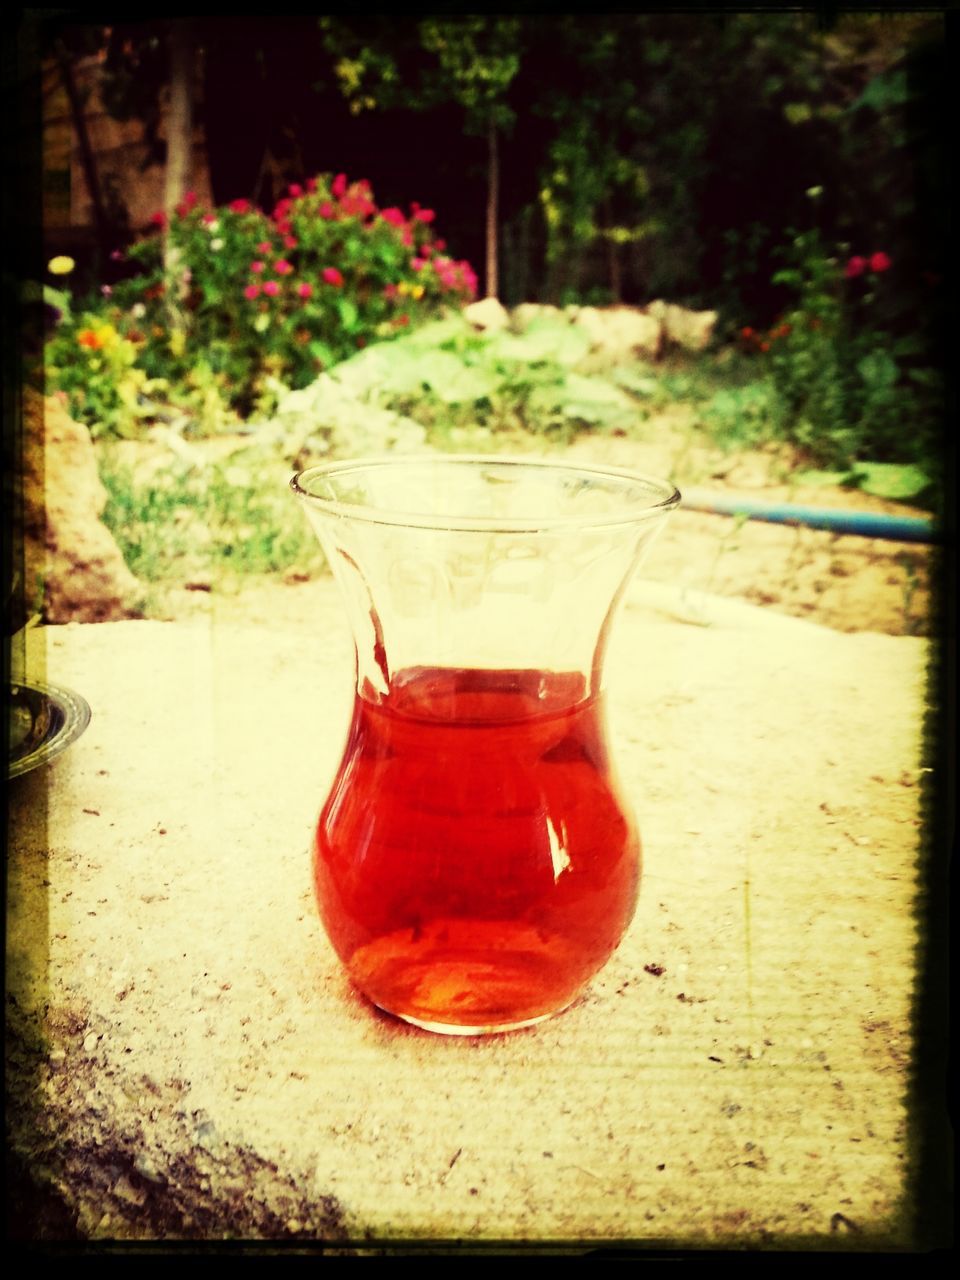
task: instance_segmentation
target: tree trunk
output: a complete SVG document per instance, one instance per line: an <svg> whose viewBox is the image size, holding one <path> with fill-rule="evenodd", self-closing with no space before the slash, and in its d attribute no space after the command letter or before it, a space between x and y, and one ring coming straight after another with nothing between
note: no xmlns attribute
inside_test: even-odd
<svg viewBox="0 0 960 1280"><path fill-rule="evenodd" d="M613 234L613 222L609 199L604 204L604 220L607 226L607 247L610 291L613 303L620 304L622 295L622 282L619 246Z"/></svg>
<svg viewBox="0 0 960 1280"><path fill-rule="evenodd" d="M499 187L499 163L497 131L492 119L488 127L488 192L486 212L486 297L498 298L498 245L497 230Z"/></svg>
<svg viewBox="0 0 960 1280"><path fill-rule="evenodd" d="M70 55L62 41L57 40L55 50L59 71L69 101L73 126L77 139L86 184L92 201L97 240L101 256L105 260L110 250L111 229L104 205L95 157L87 129L85 110L75 81Z"/></svg>
<svg viewBox="0 0 960 1280"><path fill-rule="evenodd" d="M174 20L171 25L170 48L170 91L167 121L167 155L164 186L164 206L168 227L175 214L176 206L182 201L188 187L192 168L193 114L193 86L195 55L192 24L189 20ZM168 282L168 300L172 300L172 278L178 268L178 256L167 230L164 239L164 267Z"/></svg>
<svg viewBox="0 0 960 1280"><path fill-rule="evenodd" d="M621 273L619 253L619 247L614 239L610 238L608 244L610 283L610 288L613 302L618 305L621 301L622 295Z"/></svg>

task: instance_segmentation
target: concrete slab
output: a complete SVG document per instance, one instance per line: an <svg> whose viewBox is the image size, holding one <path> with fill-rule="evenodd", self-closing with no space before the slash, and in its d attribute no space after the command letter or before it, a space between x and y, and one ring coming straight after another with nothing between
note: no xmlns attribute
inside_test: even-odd
<svg viewBox="0 0 960 1280"><path fill-rule="evenodd" d="M28 670L83 693L94 711L88 732L51 766L11 783L7 974L12 1148L92 1239L229 1238L382 1243L397 1240L853 1245L907 1241L905 1092L909 1059L925 644L919 639L840 634L740 606L683 624L636 586L619 621L608 664L613 746L645 840L645 869L638 915L621 949L583 997L562 1016L523 1033L461 1040L422 1033L377 1013L347 984L313 906L307 848L316 811L337 763L351 702L351 644L332 582L311 586L300 628L224 624L215 613L189 623L129 622L41 629L29 637Z"/></svg>

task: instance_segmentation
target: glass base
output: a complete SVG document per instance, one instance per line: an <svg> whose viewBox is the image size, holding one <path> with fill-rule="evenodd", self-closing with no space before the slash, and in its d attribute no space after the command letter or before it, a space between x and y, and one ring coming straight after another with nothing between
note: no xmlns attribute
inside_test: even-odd
<svg viewBox="0 0 960 1280"><path fill-rule="evenodd" d="M409 1014L399 1013L378 1004L375 1006L382 1011L422 1030L449 1036L478 1036L499 1034L528 1028L544 1022L564 1012L574 1001L570 1002L556 1009L527 1019L518 1021L477 1025L463 1025L420 1019Z"/></svg>

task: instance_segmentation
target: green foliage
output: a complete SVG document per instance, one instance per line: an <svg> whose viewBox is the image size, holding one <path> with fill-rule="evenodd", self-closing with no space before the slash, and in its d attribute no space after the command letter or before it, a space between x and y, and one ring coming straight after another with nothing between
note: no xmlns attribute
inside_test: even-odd
<svg viewBox="0 0 960 1280"><path fill-rule="evenodd" d="M554 321L535 322L525 333L478 333L462 319L449 318L390 343L361 352L336 367L323 387L324 399L335 398L334 386L348 392L371 411L388 411L408 423L419 423L434 444L453 443L464 431L492 437L518 433L566 441L581 430L630 431L647 413L636 397L608 378L581 375L575 367L587 350L590 342L568 324ZM316 417L316 402L308 410Z"/></svg>
<svg viewBox="0 0 960 1280"><path fill-rule="evenodd" d="M699 420L713 438L726 449L753 448L763 445L777 438L779 434L778 407L776 393L772 384L765 380L738 386L721 387L700 410Z"/></svg>
<svg viewBox="0 0 960 1280"><path fill-rule="evenodd" d="M463 112L465 132L484 135L490 126L507 131L515 118L506 95L521 66L519 19L472 15L453 18L431 17L401 24L394 19L355 19L325 17L319 20L324 43L332 57L339 87L355 115L365 110L401 108L417 111L453 104Z"/></svg>
<svg viewBox="0 0 960 1280"><path fill-rule="evenodd" d="M918 466L911 464L896 464L872 462L859 462L847 471L828 471L813 469L799 472L795 477L797 483L812 487L835 486L855 487L879 497L905 501L918 498L927 493L931 485L931 477Z"/></svg>
<svg viewBox="0 0 960 1280"><path fill-rule="evenodd" d="M860 256L828 255L816 230L795 234L782 254L787 264L774 278L794 294L794 304L766 334L747 327L741 331L741 344L761 359L776 395L775 417L779 433L802 449L814 466L848 471L860 459L932 467L941 408L941 385L935 370L912 365L911 354L923 349L907 337L898 341L874 322L894 265L887 254L878 252L868 259Z"/></svg>
<svg viewBox="0 0 960 1280"><path fill-rule="evenodd" d="M242 416L268 407L275 382L304 387L321 371L369 343L391 337L437 313L448 303L459 304L473 296L476 281L468 263L451 261L433 235L434 212L413 204L408 215L396 208L378 210L366 182L348 184L342 174L294 186L269 217L242 200L206 213L188 195L167 231L174 268L166 271L160 233L135 243L127 255L141 273L109 289L75 321L66 316L47 348L48 386L67 393L72 413L99 434L128 435L159 410L154 395L169 393L175 408L200 419L201 430L231 411Z"/></svg>
<svg viewBox="0 0 960 1280"><path fill-rule="evenodd" d="M286 490L289 468L282 459L254 447L216 464L178 458L162 466L138 471L109 448L100 454L100 474L109 498L102 518L117 540L127 565L143 582L159 584L173 580L182 582L186 571L222 580L224 575L278 572L293 566L305 569L319 568L322 558L315 540Z"/></svg>

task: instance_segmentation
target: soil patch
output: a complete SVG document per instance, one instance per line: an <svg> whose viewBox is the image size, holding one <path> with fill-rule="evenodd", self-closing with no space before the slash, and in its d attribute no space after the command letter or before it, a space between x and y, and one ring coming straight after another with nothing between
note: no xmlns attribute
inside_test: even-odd
<svg viewBox="0 0 960 1280"><path fill-rule="evenodd" d="M648 579L745 601L846 632L872 631L892 635L931 635L931 584L934 552L932 547L694 512L681 507L667 525L640 572ZM607 464L671 477L680 488L690 487L767 502L787 502L857 511L924 516L921 510L855 490L833 487L810 489L793 479L796 458L783 446L731 453L712 443L695 427L689 407L678 406L646 421L639 438L583 434L568 446L550 448L528 438L503 444L479 433L475 439L458 439L457 446L506 453L524 452L583 463ZM185 589L195 571L186 568L182 582L155 594L147 616L170 619L208 612L214 594L218 612L239 619L265 615L296 618L303 606L301 597L289 588L318 575L317 567L304 565L270 577L248 576L210 583L211 592ZM221 457L229 445L211 441L211 447Z"/></svg>

